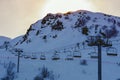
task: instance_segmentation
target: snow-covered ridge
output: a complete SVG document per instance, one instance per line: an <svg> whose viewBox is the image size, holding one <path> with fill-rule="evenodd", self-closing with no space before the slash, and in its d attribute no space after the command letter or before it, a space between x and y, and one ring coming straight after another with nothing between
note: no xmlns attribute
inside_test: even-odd
<svg viewBox="0 0 120 80"><path fill-rule="evenodd" d="M7 42L11 41L11 39L7 37L1 36L0 37L0 46L6 41Z"/></svg>
<svg viewBox="0 0 120 80"><path fill-rule="evenodd" d="M119 34L120 28L119 30L120 24L120 17L118 17L101 13L95 13L88 11L82 10L78 10L80 11L73 12L69 12L64 14L60 13L56 14L50 14L52 13L47 14L44 18L37 21L36 23L32 24L31 24L30 28L29 28L24 36L17 42L16 42L15 46L21 48L25 48L23 49L27 50L31 49L32 51L35 50L39 51L44 50L42 51L53 49L57 47L61 47L63 46L85 41L86 37L90 35L99 35L104 36L110 38L118 36Z"/></svg>
<svg viewBox="0 0 120 80"><path fill-rule="evenodd" d="M35 77L39 77L39 75L41 79L52 80L81 80L79 79L86 80L97 80L98 75L97 74L97 68L98 70L97 62L97 58L92 58L94 57L92 56L97 57L97 47L93 47L89 46L85 43L83 45L83 43L87 38L88 36L95 35L100 35L112 39L112 49L114 51L109 50L115 55L108 55L108 49L110 48L102 47L102 72L103 74L102 79L105 80L118 80L120 79L119 75L120 73L119 68L120 70L120 48L119 50L120 44L119 46L120 40L119 34L120 28L119 30L120 24L120 18L118 17L113 16L100 13L95 13L87 11L81 10L79 11L73 12L69 12L64 14L58 13L60 14L50 14L46 15L43 19L37 21L36 23L32 24L28 30L25 35L17 37L14 39L9 41L9 39L1 40L3 41L3 45L1 46L0 47L0 68L1 70L0 75L0 79L7 79L8 75L7 74L9 69L7 68L9 61L14 63L17 65L18 55L19 52L21 52L20 57L20 70L19 75L18 73L16 77L16 70L17 66L15 68L15 65L12 71L13 72L15 72L15 75L10 75L11 80L12 76L16 79L13 80L36 80ZM44 78L45 77L41 78L42 73L39 71L44 67L48 68L53 76L52 75L52 79L48 79L48 77ZM15 49L17 48L22 48L20 49ZM116 49L115 52L113 49Z"/></svg>
<svg viewBox="0 0 120 80"><path fill-rule="evenodd" d="M60 13L56 14L52 14L50 13L46 15L43 19L39 20L35 23L31 25L29 29L27 31L25 35L16 43L16 47L23 48L26 50L27 50L31 49L32 51L36 50L38 51L52 49L57 47L61 47L67 45L73 44L79 42L83 42L86 38L87 36L92 35L98 35L105 36L109 38L116 37L118 34L119 36L120 21L120 17L117 17L101 13L95 13L88 11L81 10L74 12L70 12L63 14Z"/></svg>

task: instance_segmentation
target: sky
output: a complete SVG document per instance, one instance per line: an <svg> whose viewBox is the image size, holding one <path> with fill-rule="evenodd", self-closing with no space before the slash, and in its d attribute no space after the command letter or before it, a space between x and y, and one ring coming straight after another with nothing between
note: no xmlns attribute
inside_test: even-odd
<svg viewBox="0 0 120 80"><path fill-rule="evenodd" d="M12 38L14 38L21 35L24 35L31 24L35 23L37 20L41 19L48 13L64 13L70 11L83 10L87 10L95 12L100 12L109 14L117 16L120 16L120 4L119 6L120 0L0 0L0 36L4 36Z"/></svg>

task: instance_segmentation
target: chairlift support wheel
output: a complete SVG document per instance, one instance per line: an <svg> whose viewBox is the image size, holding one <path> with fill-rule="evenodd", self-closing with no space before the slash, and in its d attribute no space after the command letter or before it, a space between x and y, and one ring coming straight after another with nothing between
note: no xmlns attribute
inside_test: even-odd
<svg viewBox="0 0 120 80"><path fill-rule="evenodd" d="M107 39L102 39L102 41L100 36L89 36L88 39L88 46L98 46L99 43L97 42L101 42L100 43L103 47L107 47L112 46L112 42L111 41Z"/></svg>

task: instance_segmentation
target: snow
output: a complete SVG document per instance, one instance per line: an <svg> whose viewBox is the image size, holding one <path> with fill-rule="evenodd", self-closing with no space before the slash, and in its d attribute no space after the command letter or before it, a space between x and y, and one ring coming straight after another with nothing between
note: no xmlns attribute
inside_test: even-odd
<svg viewBox="0 0 120 80"><path fill-rule="evenodd" d="M97 59L94 59L90 58L90 54L89 56L88 53L95 50L95 48L94 47L90 47L86 46L83 48L82 46L79 51L81 52L81 58L75 58L72 60L65 60L66 56L67 56L67 52L65 53L64 54L62 50L58 53L60 56L60 60L52 60L52 56L55 54L52 51L48 53L45 53L46 59L47 60L40 60L40 53L37 53L37 59L34 60L29 58L30 59L25 59L24 57L20 58L20 73L17 74L17 78L14 80L33 80L36 75L40 73L39 72L38 69L43 67L44 66L48 68L48 70L53 71L54 75L55 73L56 80L76 80L80 79L85 80L97 80ZM102 75L103 80L115 80L119 78L119 74L120 66L116 64L119 63L120 59L120 54L117 55L119 56L107 56L106 52L106 48L103 47L102 50ZM1 53L0 52L2 58L0 58L0 61L4 61L6 62L11 61L17 63L17 56L8 52L9 51L2 50ZM81 60L85 60L87 61L87 65L82 65L80 64ZM5 70L1 64L0 67L5 74ZM0 75L2 78L3 76L3 74ZM2 51L5 52L3 55ZM118 54L120 51L120 50L118 50ZM9 58L6 57L10 56L9 57ZM72 52L71 54L73 54ZM68 47L67 48L68 50ZM97 50L97 47L96 48ZM6 55L7 54L9 55ZM2 57L3 56L5 57Z"/></svg>
<svg viewBox="0 0 120 80"><path fill-rule="evenodd" d="M0 37L0 46L3 45L4 42L6 41L10 41L11 39L7 37L1 36Z"/></svg>
<svg viewBox="0 0 120 80"><path fill-rule="evenodd" d="M15 38L10 41L10 43L13 47L17 42L21 41L21 40L23 36L24 35L20 36L19 36Z"/></svg>
<svg viewBox="0 0 120 80"><path fill-rule="evenodd" d="M120 21L119 17L111 16L105 16L105 14L99 13L94 13L89 11L81 10L80 11L72 12L69 14L58 14L60 15L61 15L61 18L59 17L55 17L57 15L57 14L51 14L53 18L53 15L55 18L51 19L50 16L45 17L47 18L47 20L45 24L43 24L41 23L43 19L39 20L35 23L31 25L31 29L33 30L27 32L27 38L21 45L21 43L23 40L23 36L18 39L18 38L11 41L11 43L20 43L14 47L19 48L25 49L23 50L26 51L30 51L32 52L37 51L35 52L44 51L49 51L49 50L61 47L65 45L69 45L74 44L78 42L84 42L86 39L86 35L83 35L82 32L81 27L79 28L74 28L76 23L79 18L83 19L88 16L90 17L90 20L86 21L86 23L83 27L87 26L90 30L89 31L89 35L98 35L100 31L100 30L105 33L106 29L101 29L105 27L102 26L107 26L107 29L111 30L113 25L116 26L117 31L120 31L119 26L118 27L117 22L119 22ZM52 25L56 24L57 22L58 21L62 22L64 29L60 31L55 30L51 30ZM114 25L112 21L110 22L108 22L108 19L114 20L116 21L116 25L115 23ZM37 31L39 31L41 32L37 35L36 36ZM43 38L46 34L46 40L43 39ZM52 37L56 35L58 36L55 38ZM65 19L66 15L68 18L69 19ZM98 28L96 27L97 24ZM43 27L45 28L40 28ZM95 29L97 28L97 30ZM49 23L51 24L48 24ZM56 45L57 44L59 45Z"/></svg>

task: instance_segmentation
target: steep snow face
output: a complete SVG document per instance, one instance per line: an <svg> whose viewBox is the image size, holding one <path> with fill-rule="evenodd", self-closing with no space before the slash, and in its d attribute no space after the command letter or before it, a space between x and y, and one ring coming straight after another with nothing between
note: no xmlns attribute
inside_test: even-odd
<svg viewBox="0 0 120 80"><path fill-rule="evenodd" d="M22 35L20 36L19 36L15 38L10 41L11 46L16 46L20 41L21 43L21 41L23 37L23 35Z"/></svg>
<svg viewBox="0 0 120 80"><path fill-rule="evenodd" d="M21 48L27 51L44 51L53 49L72 44L79 42L82 42L86 40L87 36L95 35L99 35L110 38L115 37L119 34L120 28L119 30L120 24L120 18L118 17L113 16L105 14L99 13L95 13L87 11L80 10L80 11L73 12L69 12L64 14L58 13L60 14L52 14L50 13L46 15L43 19L37 21L36 23L32 24L20 41L18 41L16 46L17 48Z"/></svg>
<svg viewBox="0 0 120 80"><path fill-rule="evenodd" d="M12 40L11 39L7 37L0 36L0 46L4 44L4 42L8 42Z"/></svg>

